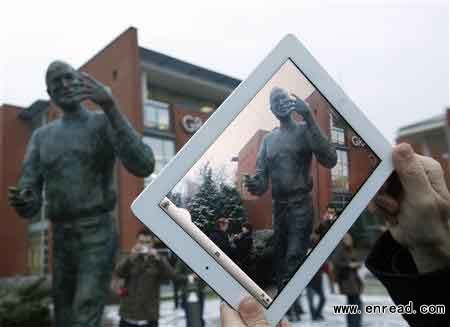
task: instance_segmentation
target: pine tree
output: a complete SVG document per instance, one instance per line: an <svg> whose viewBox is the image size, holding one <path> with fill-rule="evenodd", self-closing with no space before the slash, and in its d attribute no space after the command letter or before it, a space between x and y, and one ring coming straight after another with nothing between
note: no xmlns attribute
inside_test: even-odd
<svg viewBox="0 0 450 327"><path fill-rule="evenodd" d="M176 206L180 208L181 207L183 207L183 201L182 196L180 192L177 192L171 191L167 196L168 199Z"/></svg>
<svg viewBox="0 0 450 327"><path fill-rule="evenodd" d="M220 184L220 205L219 216L230 218L232 223L230 227L230 231L234 233L239 233L241 230L241 224L245 221L247 217L245 209L242 203L241 197L235 186L232 186L225 183Z"/></svg>
<svg viewBox="0 0 450 327"><path fill-rule="evenodd" d="M220 196L218 187L214 181L212 168L205 164L200 173L202 180L198 191L192 198L188 205L188 209L191 214L192 220L205 234L209 235L213 228L218 215L219 198Z"/></svg>
<svg viewBox="0 0 450 327"><path fill-rule="evenodd" d="M17 327L50 326L50 311L49 307L50 299L50 289L44 277L37 280L18 285L11 285L0 288L0 326L5 327Z"/></svg>

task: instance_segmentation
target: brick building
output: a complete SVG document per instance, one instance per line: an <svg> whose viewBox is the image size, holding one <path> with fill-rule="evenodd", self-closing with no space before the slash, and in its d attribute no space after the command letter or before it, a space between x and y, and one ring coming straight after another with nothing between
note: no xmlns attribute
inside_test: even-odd
<svg viewBox="0 0 450 327"><path fill-rule="evenodd" d="M139 46L136 28L129 28L79 68L109 86L119 102L122 111L135 128L143 135L143 140L151 146L155 154L156 161L155 174L144 180L130 175L119 162L116 168L116 183L118 198L116 209L117 226L120 233L120 251L128 251L134 243L136 233L142 226L129 209L133 200L195 132L241 81ZM4 159L0 161L0 266L0 277L11 276L18 274L47 273L51 258L48 250L51 246L51 227L42 212L30 221L22 220L7 203L7 187L16 184L20 175L20 168L29 138L34 129L58 117L61 113L48 101L38 100L26 108L4 104L0 106L0 153ZM338 165L331 171L313 163L312 174L315 187L313 191L317 219L322 215L327 204L331 202L339 208L343 207L370 173L371 163L377 159L352 130L336 116L330 115L331 105L317 92L313 92L307 100L313 108L317 119L324 132L330 137L337 147L339 158ZM261 200L245 193L240 186L249 218L256 229L271 228L271 209L269 200L271 195L268 191ZM239 153L237 183L241 186L242 173L254 173L255 158L262 138L267 131L260 130L255 134Z"/></svg>
<svg viewBox="0 0 450 327"><path fill-rule="evenodd" d="M120 105L122 111L135 128L143 135L143 140L151 146L155 154L156 162L155 173L145 181L129 174L119 162L116 169L116 181L118 196L116 211L117 223L120 234L120 247L122 251L128 251L134 243L136 233L141 227L140 222L131 214L130 205L143 188L163 167L241 81L139 46L137 32L135 28L129 28L83 65L80 70L87 72L100 81L110 86ZM41 213L28 222L20 218L7 204L7 187L16 184L20 175L20 168L29 138L34 129L58 117L61 113L47 101L38 100L26 109L10 105L0 105L0 149L1 153L0 172L0 268L0 277L33 273L44 273L48 271L49 253L48 249L51 245L51 226Z"/></svg>

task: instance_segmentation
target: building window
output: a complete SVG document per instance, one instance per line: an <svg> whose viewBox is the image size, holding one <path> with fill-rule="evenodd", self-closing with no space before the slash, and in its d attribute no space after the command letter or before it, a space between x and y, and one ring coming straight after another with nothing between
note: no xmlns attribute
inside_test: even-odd
<svg viewBox="0 0 450 327"><path fill-rule="evenodd" d="M333 191L349 191L349 178L348 159L348 155L347 151L343 150L337 150L337 164L331 169L332 185Z"/></svg>
<svg viewBox="0 0 450 327"><path fill-rule="evenodd" d="M338 115L334 113L330 113L330 121L331 139L332 143L343 146L345 146L345 126L341 118L337 116Z"/></svg>
<svg viewBox="0 0 450 327"><path fill-rule="evenodd" d="M153 174L145 179L144 182L145 186L151 183L151 182L164 167L175 154L175 144L174 140L154 137L144 136L143 141L152 148L155 158L155 169Z"/></svg>
<svg viewBox="0 0 450 327"><path fill-rule="evenodd" d="M143 114L144 126L150 128L161 130L170 130L170 123L169 104L153 100L146 100L144 103Z"/></svg>
<svg viewBox="0 0 450 327"><path fill-rule="evenodd" d="M336 209L336 210L339 215L351 200L352 198L352 194L348 192L333 192L333 197L332 204Z"/></svg>

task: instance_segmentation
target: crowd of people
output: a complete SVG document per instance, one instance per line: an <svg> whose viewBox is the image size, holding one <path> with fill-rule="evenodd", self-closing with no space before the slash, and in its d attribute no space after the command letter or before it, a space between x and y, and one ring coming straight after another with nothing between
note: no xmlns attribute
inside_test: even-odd
<svg viewBox="0 0 450 327"><path fill-rule="evenodd" d="M154 327L158 325L160 302L160 288L163 283L171 281L175 291L175 306L178 306L178 293L181 293L181 306L185 312L187 326L204 326L203 314L206 284L183 262L179 259L170 260L164 256L159 254L155 247L155 239L152 233L147 229L142 229L137 235L135 244L131 250L129 255L125 255L118 263L115 270L116 276L121 279L122 285L117 291L120 298L120 307L119 311L121 327L143 326ZM242 223L240 233L229 234L230 219L222 217L216 220L215 228L210 235L211 239L229 256L235 260L239 265L244 266L249 257L253 241L252 236L252 226L248 223ZM193 313L189 298L190 294L195 294L195 301L197 312ZM194 319L199 319L199 324L192 323Z"/></svg>

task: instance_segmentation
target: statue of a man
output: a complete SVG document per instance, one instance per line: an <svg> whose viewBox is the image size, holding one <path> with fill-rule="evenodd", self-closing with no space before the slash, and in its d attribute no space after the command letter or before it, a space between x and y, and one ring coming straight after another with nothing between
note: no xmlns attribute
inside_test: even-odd
<svg viewBox="0 0 450 327"><path fill-rule="evenodd" d="M273 210L274 249L276 262L274 262L278 292L282 289L302 263L309 249L314 216L311 192L313 186L310 172L313 153L321 165L330 169L336 165L337 155L335 148L324 135L315 120L308 105L295 95L290 96L286 91L275 86L270 93L270 110L280 122L280 127L275 128L263 138L256 160L256 175L246 177L245 185L250 193L259 196L267 191L270 177L272 188ZM295 122L290 114L294 111L304 118L301 122Z"/></svg>
<svg viewBox="0 0 450 327"><path fill-rule="evenodd" d="M154 158L152 150L147 146L121 113L110 89L86 74L79 72L64 62L54 61L48 68L46 74L47 91L52 101L62 109L63 117L35 130L28 146L18 187L9 187L9 201L21 217L29 218L37 214L43 202L45 215L52 223L53 249L53 297L55 317L55 327L99 327L110 284L117 244L117 235L112 212L116 203L114 176L115 157L119 158L128 171L137 176L144 177L150 175L154 168ZM103 109L101 113L91 112L81 105L84 100L90 100Z"/></svg>

